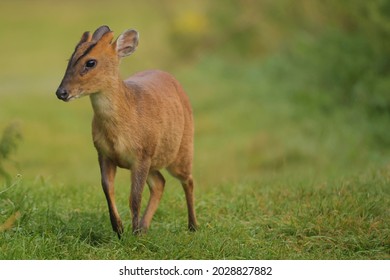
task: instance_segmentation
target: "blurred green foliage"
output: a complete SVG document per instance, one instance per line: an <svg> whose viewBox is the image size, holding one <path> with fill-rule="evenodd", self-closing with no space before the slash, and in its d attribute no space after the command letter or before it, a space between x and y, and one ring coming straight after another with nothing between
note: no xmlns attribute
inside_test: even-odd
<svg viewBox="0 0 390 280"><path fill-rule="evenodd" d="M185 12L181 10L174 16L170 16L172 23L170 42L179 60L202 61L203 71L212 75L224 86L218 86L207 79L203 81L214 89L204 89L223 110L209 118L215 119L221 116L221 127L228 116L235 116L240 104L244 104L248 116L237 119L237 134L242 133L249 120L254 119L251 144L248 148L249 164L256 171L271 167L276 170L285 165L299 165L303 162L315 162L324 169L324 161L333 159L333 165L340 161L353 162L366 153L372 153L373 147L383 153L390 144L390 45L390 2L379 0L370 1L302 0L259 1L249 0L228 0L222 5L220 1L203 2L203 7ZM273 126L264 133L260 130L267 126L260 118L266 118L267 112L271 117ZM269 112L264 110L264 106L272 106ZM297 130L297 137L291 130L292 126ZM347 147L336 147L338 141ZM346 157L341 160L339 148ZM231 110L226 109L227 104L231 104Z"/></svg>
<svg viewBox="0 0 390 280"><path fill-rule="evenodd" d="M390 108L390 39L390 2L381 0L368 1L304 0L257 1L251 0L227 0L221 5L221 1L210 1L202 11L193 11L172 17L171 42L180 57L194 56L200 52L223 55L234 62L238 59L251 60L265 57L277 53L282 55L283 62L282 69L274 70L279 73L284 71L283 79L301 80L301 88L311 85L316 88L309 94L318 95L331 95L335 105L361 105L371 114L390 114Z"/></svg>
<svg viewBox="0 0 390 280"><path fill-rule="evenodd" d="M20 129L16 123L13 123L9 125L4 129L1 139L0 137L0 176L4 177L9 185L11 178L11 177L4 167L5 162L10 159L11 154L17 149L18 145L18 143L21 139L22 138Z"/></svg>

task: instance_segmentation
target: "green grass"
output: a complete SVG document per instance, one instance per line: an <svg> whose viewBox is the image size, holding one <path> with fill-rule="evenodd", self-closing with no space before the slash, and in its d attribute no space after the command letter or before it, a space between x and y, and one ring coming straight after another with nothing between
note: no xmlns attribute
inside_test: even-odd
<svg viewBox="0 0 390 280"><path fill-rule="evenodd" d="M122 185L117 189L119 210L126 222L126 232L121 240L112 232L103 195L97 186L67 185L54 185L39 181L31 185L21 183L6 192L7 201L2 200L2 206L9 209L3 216L17 210L21 212L22 216L14 229L1 233L1 259L385 259L389 258L389 241L390 231L388 227L389 183L389 170L383 170L379 173L325 183L292 182L275 178L258 182L235 184L224 184L207 190L203 187L197 193L197 209L201 226L199 232L191 233L186 231L186 211L183 195L178 185L173 187L171 181L149 232L146 236L134 237L130 232L129 212L126 206L128 188Z"/></svg>
<svg viewBox="0 0 390 280"><path fill-rule="evenodd" d="M331 52L323 57L317 55L319 44L301 46L299 42L288 52L282 50L263 58L241 59L226 52L205 52L192 61L177 59L168 39L171 21L167 18L169 8L136 3L130 14L122 6L128 1L119 1L109 7L99 0L94 7L75 1L68 1L51 8L44 1L33 4L3 1L0 5L4 15L0 20L0 30L6 39L0 47L0 59L4 62L0 68L0 132L10 121L18 121L23 137L17 152L4 165L14 179L10 185L0 180L0 227L19 212L21 216L0 232L0 259L390 259L390 166L388 145L390 141L388 114L374 114L359 102L344 104L335 97L344 90L332 82ZM110 226L107 206L101 187L96 152L93 147L91 136L92 109L88 97L66 104L57 100L54 93L63 75L67 59L82 32L108 23L117 33L130 27L141 29L141 44L136 53L121 64L123 76L148 68L161 68L170 71L182 82L193 104L196 125L194 173L196 185L196 208L201 228L193 234L186 230L187 218L184 194L179 183L166 173L167 184L163 198L147 235L136 237L131 234L128 200L130 183L128 170L119 170L116 183L117 205L125 225L125 233L119 241ZM186 11L186 7L172 5L172 11ZM198 12L208 6L201 0ZM143 202L144 207L149 193L145 190ZM62 16L54 16L58 10Z"/></svg>

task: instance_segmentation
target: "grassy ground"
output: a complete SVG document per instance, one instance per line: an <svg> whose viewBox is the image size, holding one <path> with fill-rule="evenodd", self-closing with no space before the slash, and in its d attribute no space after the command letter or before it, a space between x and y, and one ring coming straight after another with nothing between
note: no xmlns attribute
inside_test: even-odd
<svg viewBox="0 0 390 280"><path fill-rule="evenodd" d="M2 5L1 30L7 40L1 47L0 58L10 67L0 66L0 132L10 121L18 121L23 138L18 150L6 167L11 174L22 174L10 184L0 183L0 259L390 259L390 172L387 128L389 117L368 117L360 107L336 104L325 95L327 90L299 76L312 77L311 69L297 68L288 60L290 56L276 55L250 61L215 53L205 54L194 62L174 63L161 57L174 57L163 34L167 27L164 16L158 9L137 3L127 23L123 23L124 11L118 7L104 8L103 2L98 2L91 11L81 3L65 2L53 9L43 4L34 6L5 1ZM141 238L130 235L130 216L128 207L129 173L124 170L119 172L116 186L118 208L125 223L126 232L120 241L111 230L105 198L101 190L96 153L92 145L90 128L92 110L87 98L66 104L56 100L54 93L65 69L67 59L82 31L107 23L119 31L131 27L134 22L138 23L143 43L134 55L122 63L123 75L147 68L164 68L175 74L187 90L194 108L196 125L194 174L196 181L196 208L201 228L195 233L187 233L184 194L179 184L166 173L167 187L149 233ZM11 15L17 8L24 15L11 31L5 27L15 21ZM325 94L313 98L312 92ZM69 23L66 14L70 14L73 23ZM60 17L55 16L56 9L62 13ZM144 205L148 195L147 190L144 195ZM28 13L33 8L37 13Z"/></svg>
<svg viewBox="0 0 390 280"><path fill-rule="evenodd" d="M292 183L287 180L274 179L267 182L232 184L225 184L205 191L203 187L198 192L197 209L202 227L195 233L186 232L186 214L182 193L173 190L174 186L169 186L148 235L141 237L134 237L129 232L129 218L127 222L126 233L120 242L111 231L103 196L97 186L59 186L39 182L23 187L17 185L8 198L8 202L18 205L22 214L17 226L13 230L2 233L1 258L6 259L388 259L389 231L386 221L387 206L389 202L388 178L382 179L383 174L319 184L307 183ZM126 204L127 187L120 186L118 190L121 195L118 202L123 217L129 216ZM26 188L34 188L27 194Z"/></svg>

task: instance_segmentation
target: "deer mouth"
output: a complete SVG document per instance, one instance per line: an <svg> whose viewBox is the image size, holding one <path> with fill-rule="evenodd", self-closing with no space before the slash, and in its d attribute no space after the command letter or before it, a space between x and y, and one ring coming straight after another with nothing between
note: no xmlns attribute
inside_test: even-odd
<svg viewBox="0 0 390 280"><path fill-rule="evenodd" d="M56 94L58 98L59 99L65 102L68 102L79 98L84 96L85 94L86 93L82 92L76 94L72 94L66 90L62 89L59 88L56 93Z"/></svg>

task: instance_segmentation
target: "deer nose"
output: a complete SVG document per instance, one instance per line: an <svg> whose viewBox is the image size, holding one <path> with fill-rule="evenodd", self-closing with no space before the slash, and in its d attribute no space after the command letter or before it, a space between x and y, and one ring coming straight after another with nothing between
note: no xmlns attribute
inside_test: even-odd
<svg viewBox="0 0 390 280"><path fill-rule="evenodd" d="M69 95L67 90L65 88L59 87L56 92L56 94L59 100L60 99L64 101L66 101Z"/></svg>

